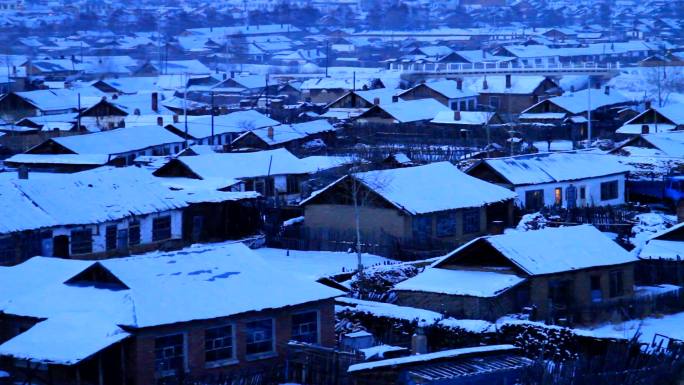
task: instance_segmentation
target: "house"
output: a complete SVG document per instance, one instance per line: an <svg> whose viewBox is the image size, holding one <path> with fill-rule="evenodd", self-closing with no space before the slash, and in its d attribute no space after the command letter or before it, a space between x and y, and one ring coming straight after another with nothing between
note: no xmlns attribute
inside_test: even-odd
<svg viewBox="0 0 684 385"><path fill-rule="evenodd" d="M15 122L25 117L43 115L53 115L77 112L79 105L79 97L78 93L72 90L64 89L50 89L46 90L42 90L19 92L11 92L0 97L0 119L9 122ZM87 107L84 99L81 107Z"/></svg>
<svg viewBox="0 0 684 385"><path fill-rule="evenodd" d="M109 130L115 128L123 127L125 119L128 113L125 107L119 106L115 103L117 99L109 100L104 96L100 101L94 104L80 112L78 121L81 127L89 131L100 131Z"/></svg>
<svg viewBox="0 0 684 385"><path fill-rule="evenodd" d="M403 100L430 99L436 100L448 108L455 111L473 111L477 109L477 92L467 89L463 90L463 81L460 79L456 80L445 80L421 83L399 94L399 98Z"/></svg>
<svg viewBox="0 0 684 385"><path fill-rule="evenodd" d="M640 284L668 284L681 286L684 282L684 221L668 229L662 231L654 235L642 246L637 248L636 253L639 259L637 274L637 282Z"/></svg>
<svg viewBox="0 0 684 385"><path fill-rule="evenodd" d="M218 216L222 206L239 206L243 203L250 204L256 197L255 193L223 192L193 184L166 186L161 179L155 178L146 170L135 167L122 168L102 168L71 174L33 173L2 173L2 200L0 209L5 220L0 232L0 265L16 264L36 255L51 257L96 259L124 253L147 251L162 247L181 246L185 241L193 242L193 231L200 239L216 239L215 233L204 236L206 232L215 229L203 229L200 220L211 226L215 217L207 216L201 220L194 217L200 215L191 210L210 203ZM239 212L246 218L223 216L222 222L234 221L231 226L242 226L253 232L254 226L248 225L252 214L246 209ZM246 232L241 231L231 234L219 234L225 239L231 235L243 236Z"/></svg>
<svg viewBox="0 0 684 385"><path fill-rule="evenodd" d="M634 135L684 130L684 105L680 104L671 104L664 107L652 107L647 106L646 110L623 124L616 132L615 134Z"/></svg>
<svg viewBox="0 0 684 385"><path fill-rule="evenodd" d="M310 238L337 241L353 241L356 233L354 195L360 210L360 230L363 242L378 243L386 247L400 249L395 256L412 249L428 251L447 248L486 233L492 224L504 225L511 223L513 192L468 176L446 161L421 166L363 172L347 175L314 193L300 204L304 209L304 227L308 230Z"/></svg>
<svg viewBox="0 0 684 385"><path fill-rule="evenodd" d="M428 385L444 384L463 385L503 385L516 383L524 377L524 372L533 365L533 361L522 355L519 349L511 345L489 345L447 350L368 362L351 365L348 370L356 385L405 385L418 383Z"/></svg>
<svg viewBox="0 0 684 385"><path fill-rule="evenodd" d="M552 96L559 95L561 91L557 83L549 78L541 76L517 76L507 75L503 76L498 75L494 76L487 76L480 78L467 79L470 90L479 93L478 102L478 106L487 106L492 110L500 113L502 117L507 118L514 114L518 114L524 110L542 100Z"/></svg>
<svg viewBox="0 0 684 385"><path fill-rule="evenodd" d="M227 145L244 133L253 130L279 125L279 122L255 110L242 110L223 115L206 115L189 117L187 123L187 128L183 117L165 126L165 128L174 134L198 144Z"/></svg>
<svg viewBox="0 0 684 385"><path fill-rule="evenodd" d="M562 95L549 98L539 102L522 111L520 118L526 122L553 123L559 124L565 122L578 123L581 127L579 134L580 139L586 137L587 120L591 112L592 126L596 133L612 134L621 125L618 114L624 108L632 104L631 100L616 91L611 91L609 85L602 89L590 88L574 92L567 92Z"/></svg>
<svg viewBox="0 0 684 385"><path fill-rule="evenodd" d="M355 121L361 124L369 124L386 125L405 124L403 125L425 123L430 121L440 112L445 111L445 106L441 103L433 99L418 99L406 101L400 100L395 96L391 103L375 105L370 108L356 117Z"/></svg>
<svg viewBox="0 0 684 385"><path fill-rule="evenodd" d="M309 79L303 82L299 89L302 91L302 97L306 100L315 103L323 103L328 104L333 102L352 90L366 90L371 89L384 88L382 81L376 78L356 78L352 79L346 78L325 78L319 78Z"/></svg>
<svg viewBox="0 0 684 385"><path fill-rule="evenodd" d="M138 76L149 76L166 74L181 75L203 75L210 74L212 71L205 65L198 60L194 59L189 60L166 60L162 62L155 60L148 61L135 70L134 74Z"/></svg>
<svg viewBox="0 0 684 385"><path fill-rule="evenodd" d="M336 129L326 119L320 119L302 123L287 124L277 125L259 128L248 131L236 138L231 144L231 148L243 149L247 148L252 149L263 149L261 150L280 148L286 148L291 151L302 150L309 152L322 149L329 145L334 144L336 137ZM304 146L309 146L306 148L301 148Z"/></svg>
<svg viewBox="0 0 684 385"><path fill-rule="evenodd" d="M607 307L633 295L635 257L591 225L570 226L530 231L515 231L500 235L480 237L460 247L437 261L416 276L395 285L396 305L424 308L459 318L494 320L506 314L521 313L526 308L532 308L531 319L555 322L564 319L572 323L592 322L595 317L606 317Z"/></svg>
<svg viewBox="0 0 684 385"><path fill-rule="evenodd" d="M89 134L52 138L30 149L25 153L34 155L43 154L49 155L64 154L87 154L108 156L108 162L128 165L132 164L135 157L145 155L166 155L178 153L183 146L184 139L159 126L142 126L140 127L128 127L93 133Z"/></svg>
<svg viewBox="0 0 684 385"><path fill-rule="evenodd" d="M639 184L649 185L653 184L657 185L662 183L667 176L684 172L684 131L674 131L635 135L620 144L607 153L615 155L620 162L631 168L628 180L630 193L640 193L645 192ZM662 191L662 186L652 186Z"/></svg>
<svg viewBox="0 0 684 385"><path fill-rule="evenodd" d="M455 111L448 110L444 111L441 111L429 122L433 124L442 127L454 129L454 135L458 135L458 131L467 130L475 133L482 132L482 128L486 126L496 126L504 123L503 119L495 112L485 111Z"/></svg>
<svg viewBox="0 0 684 385"><path fill-rule="evenodd" d="M264 151L248 152L219 153L190 156L183 156L175 158L154 172L155 176L166 178L186 178L203 180L213 183L219 190L228 191L256 191L272 202L278 201L284 203L301 199L304 193L302 184L311 173L320 171L316 164L297 158L284 148Z"/></svg>
<svg viewBox="0 0 684 385"><path fill-rule="evenodd" d="M164 382L236 375L251 373L258 377L275 366L284 364L287 345L290 340L327 347L334 347L334 298L343 292L322 285L291 271L278 271L240 242L212 245L198 245L179 251L96 261L71 260L35 257L17 266L0 268L0 356L11 365L9 371L21 378L39 378L50 375L56 384L90 383L143 385Z"/></svg>
<svg viewBox="0 0 684 385"><path fill-rule="evenodd" d="M630 169L608 155L595 155L578 152L576 153L545 153L498 158L484 159L470 167L466 172L473 177L508 188L517 194L516 205L528 211L537 211L542 208L551 206L567 208L590 206L620 205L625 203L625 180Z"/></svg>

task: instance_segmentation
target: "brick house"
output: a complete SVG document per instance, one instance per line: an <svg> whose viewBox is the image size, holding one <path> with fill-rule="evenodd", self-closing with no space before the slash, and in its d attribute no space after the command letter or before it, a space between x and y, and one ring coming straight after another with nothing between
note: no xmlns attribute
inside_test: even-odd
<svg viewBox="0 0 684 385"><path fill-rule="evenodd" d="M356 173L341 178L315 193L301 203L305 212L304 226L311 240L326 240L353 241L355 236L355 212L352 195L355 190L359 204L361 238L370 243L376 242L387 247L412 248L434 251L453 246L486 233L495 220L505 225L511 221L513 193L497 186L469 177L447 161L427 165Z"/></svg>
<svg viewBox="0 0 684 385"><path fill-rule="evenodd" d="M478 93L478 105L483 106L489 106L490 109L508 118L511 115L518 114L529 107L537 103L541 100L558 95L562 92L558 84L549 78L541 76L527 76L497 75L474 79L469 82L470 89Z"/></svg>
<svg viewBox="0 0 684 385"><path fill-rule="evenodd" d="M432 99L436 100L448 108L455 111L474 111L477 107L477 103L478 93L468 89L463 89L463 79L445 80L421 83L405 91L398 95L400 99L405 100L428 99Z"/></svg>
<svg viewBox="0 0 684 385"><path fill-rule="evenodd" d="M589 322L610 313L611 303L631 297L634 292L634 267L636 259L594 227L587 225L553 228L524 232L513 232L501 235L481 237L457 249L433 264L420 274L395 286L396 305L424 308L441 312L454 317L493 320L507 314L520 313L525 309L532 309L530 318L552 322L566 320L570 322ZM553 245L550 251L548 245Z"/></svg>
<svg viewBox="0 0 684 385"><path fill-rule="evenodd" d="M236 373L266 371L284 362L283 350L289 340L293 340L330 347L334 345L334 297L342 293L289 272L276 271L240 242L204 246L194 246L179 252L106 260L94 262L36 257L20 265L0 271L1 313L0 356L3 368L19 378L26 375L51 378L54 384L92 383L105 384L150 384L167 379L209 378Z"/></svg>

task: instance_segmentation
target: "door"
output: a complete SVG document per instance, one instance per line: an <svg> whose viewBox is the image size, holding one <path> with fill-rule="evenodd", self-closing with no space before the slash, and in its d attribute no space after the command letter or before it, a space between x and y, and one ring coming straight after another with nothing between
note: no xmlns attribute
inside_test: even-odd
<svg viewBox="0 0 684 385"><path fill-rule="evenodd" d="M577 199L577 188L573 185L571 185L566 188L566 204L567 208L571 209L576 207Z"/></svg>
<svg viewBox="0 0 684 385"><path fill-rule="evenodd" d="M192 234L192 238L193 242L197 242L201 240L203 228L203 224L204 218L203 216L194 216L193 219Z"/></svg>
<svg viewBox="0 0 684 385"><path fill-rule="evenodd" d="M67 235L60 235L53 238L53 256L63 258L69 258L70 255L69 238Z"/></svg>
<svg viewBox="0 0 684 385"><path fill-rule="evenodd" d="M45 256L46 257L52 257L53 255L53 239L51 238L43 238L41 241L41 247L42 251L41 255Z"/></svg>
<svg viewBox="0 0 684 385"><path fill-rule="evenodd" d="M117 250L122 251L127 251L128 249L128 229L126 228L124 229L118 229L117 231L116 246Z"/></svg>

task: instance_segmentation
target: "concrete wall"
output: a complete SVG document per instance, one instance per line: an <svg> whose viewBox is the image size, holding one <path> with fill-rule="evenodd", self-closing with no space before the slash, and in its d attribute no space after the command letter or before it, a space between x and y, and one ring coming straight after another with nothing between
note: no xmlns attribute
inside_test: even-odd
<svg viewBox="0 0 684 385"><path fill-rule="evenodd" d="M526 191L539 190L544 190L544 206L551 206L555 205L554 190L559 186L562 190L562 207L567 208L566 193L566 188L573 184L577 189L577 198L576 207L591 206L603 206L624 204L626 200L625 193L625 174L615 175L595 178L575 181L566 182L550 183L515 187L514 190L518 195L516 202L517 205L524 208L526 203L525 196ZM618 197L615 199L601 201L601 183L618 180ZM584 201L580 200L580 187L586 187L586 198Z"/></svg>

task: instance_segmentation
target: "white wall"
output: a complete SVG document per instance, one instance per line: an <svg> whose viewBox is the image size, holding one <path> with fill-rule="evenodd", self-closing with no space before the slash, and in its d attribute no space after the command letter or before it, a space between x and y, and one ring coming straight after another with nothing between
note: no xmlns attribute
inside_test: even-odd
<svg viewBox="0 0 684 385"><path fill-rule="evenodd" d="M625 203L625 174L616 175L566 182L521 186L515 188L514 190L518 195L516 202L517 205L524 208L526 191L539 190L544 190L544 202L545 206L551 206L555 205L554 190L558 187L562 188L562 207L567 208L566 193L566 188L571 185L577 187L577 199L576 206L580 207L585 206L596 206L619 205ZM618 195L617 199L601 201L601 183L618 180ZM586 187L586 198L583 203L580 199L580 195L579 191L582 186Z"/></svg>

